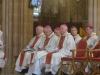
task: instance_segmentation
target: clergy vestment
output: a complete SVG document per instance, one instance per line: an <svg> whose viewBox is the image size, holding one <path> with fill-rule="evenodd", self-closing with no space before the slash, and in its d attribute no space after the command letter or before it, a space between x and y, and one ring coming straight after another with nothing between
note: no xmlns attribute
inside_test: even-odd
<svg viewBox="0 0 100 75"><path fill-rule="evenodd" d="M23 71L22 70L22 69L26 69L28 66L28 61L29 57L33 51L34 52L37 51L39 46L40 46L40 44L45 36L44 37L44 33L41 33L40 35L33 37L29 44L27 46L24 50L25 51L22 51L19 55L15 65L16 65L15 70L19 72Z"/></svg>
<svg viewBox="0 0 100 75"><path fill-rule="evenodd" d="M73 36L74 40L76 44L76 46L81 39L82 39L78 33L77 35Z"/></svg>
<svg viewBox="0 0 100 75"><path fill-rule="evenodd" d="M4 52L3 51L3 46L4 48L3 43L3 33L0 29L0 68L4 68L4 67L6 63L6 56Z"/></svg>
<svg viewBox="0 0 100 75"><path fill-rule="evenodd" d="M93 47L91 48L94 49L96 45L100 43L100 38L99 36L95 43Z"/></svg>
<svg viewBox="0 0 100 75"><path fill-rule="evenodd" d="M51 35L45 38L44 39L40 46L40 48L44 47L46 49L39 51L35 52L34 55L35 55L33 59L32 58L32 63L34 63L30 65L28 73L24 75L31 75L33 73L37 75L41 75L41 70L43 67L43 61L45 57L47 54L47 53L52 52L55 50L57 44L57 40L58 38L53 32Z"/></svg>
<svg viewBox="0 0 100 75"><path fill-rule="evenodd" d="M70 33L66 32L65 34L61 36L61 39L60 37L58 41L58 45L57 50L59 51L52 53L52 56L50 56L51 58L49 62L47 62L47 58L48 59L47 57L45 61L46 66L44 67L46 67L45 72L52 72L53 75L55 75L57 72L58 71L61 60L62 57L69 57L73 54L69 51L72 49L76 49L75 41L74 41L73 37Z"/></svg>

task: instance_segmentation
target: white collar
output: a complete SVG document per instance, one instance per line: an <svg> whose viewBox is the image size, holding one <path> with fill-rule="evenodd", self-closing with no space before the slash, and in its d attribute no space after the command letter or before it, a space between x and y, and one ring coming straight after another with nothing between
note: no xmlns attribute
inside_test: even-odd
<svg viewBox="0 0 100 75"><path fill-rule="evenodd" d="M43 33L42 33L39 35L37 36L39 37L45 34Z"/></svg>
<svg viewBox="0 0 100 75"><path fill-rule="evenodd" d="M67 32L66 32L66 33L61 36L64 36L71 34Z"/></svg>
<svg viewBox="0 0 100 75"><path fill-rule="evenodd" d="M76 36L72 36L75 38L79 36L79 34L74 35Z"/></svg>
<svg viewBox="0 0 100 75"><path fill-rule="evenodd" d="M47 37L50 38L54 35L54 32L52 32L52 34Z"/></svg>
<svg viewBox="0 0 100 75"><path fill-rule="evenodd" d="M97 34L93 32L90 34L90 36L95 35Z"/></svg>

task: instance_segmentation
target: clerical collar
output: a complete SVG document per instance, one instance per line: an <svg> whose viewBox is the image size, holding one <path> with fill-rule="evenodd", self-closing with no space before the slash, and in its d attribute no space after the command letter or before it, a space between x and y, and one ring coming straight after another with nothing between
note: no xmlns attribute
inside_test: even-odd
<svg viewBox="0 0 100 75"><path fill-rule="evenodd" d="M88 36L96 35L97 34L93 32Z"/></svg>
<svg viewBox="0 0 100 75"><path fill-rule="evenodd" d="M72 36L75 38L80 35L78 34L74 35L76 36Z"/></svg>
<svg viewBox="0 0 100 75"><path fill-rule="evenodd" d="M53 33L46 38L51 38L54 34L54 32L51 32Z"/></svg>
<svg viewBox="0 0 100 75"><path fill-rule="evenodd" d="M66 32L66 33L61 36L65 36L71 33Z"/></svg>
<svg viewBox="0 0 100 75"><path fill-rule="evenodd" d="M45 34L43 33L42 33L36 37L39 37Z"/></svg>

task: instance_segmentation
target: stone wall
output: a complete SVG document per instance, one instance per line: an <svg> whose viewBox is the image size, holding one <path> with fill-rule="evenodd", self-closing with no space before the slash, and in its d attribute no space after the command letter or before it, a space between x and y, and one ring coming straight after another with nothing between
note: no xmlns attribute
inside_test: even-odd
<svg viewBox="0 0 100 75"><path fill-rule="evenodd" d="M2 0L0 0L0 24L2 24Z"/></svg>
<svg viewBox="0 0 100 75"><path fill-rule="evenodd" d="M7 56L7 64L5 68L3 69L2 74L3 75L14 75L14 65L15 60L14 56L19 55L19 54L22 50L29 42L33 36L33 9L28 7L28 1L30 0L2 0L2 23L4 35L4 41L5 47L4 51Z"/></svg>

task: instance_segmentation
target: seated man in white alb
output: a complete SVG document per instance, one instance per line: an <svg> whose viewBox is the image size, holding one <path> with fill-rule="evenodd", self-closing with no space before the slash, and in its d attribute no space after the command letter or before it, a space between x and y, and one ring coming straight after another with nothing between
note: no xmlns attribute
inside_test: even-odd
<svg viewBox="0 0 100 75"><path fill-rule="evenodd" d="M78 33L78 29L74 26L72 26L71 29L71 33L74 39L76 45L77 47L78 42L82 39ZM79 66L79 67L83 65L81 64L83 63L77 62L77 66Z"/></svg>
<svg viewBox="0 0 100 75"><path fill-rule="evenodd" d="M98 37L94 31L94 29L92 25L90 24L88 24L86 28L86 32L87 36L86 36L82 39L86 39L88 44L88 49L92 49L92 48L94 45Z"/></svg>
<svg viewBox="0 0 100 75"><path fill-rule="evenodd" d="M98 37L96 34L96 33L93 32L93 26L90 24L88 24L86 28L86 30L87 36L82 39L86 39L88 44L88 49L91 50L93 48ZM91 69L90 63L89 63L85 70L85 72L90 73L92 72L92 67Z"/></svg>
<svg viewBox="0 0 100 75"><path fill-rule="evenodd" d="M32 51L37 51L39 46L40 46L40 44L44 37L43 28L42 26L37 26L36 29L36 36L34 36L30 42L26 47L19 55L15 65L16 65L15 70L21 73L25 73L23 72L27 71L28 65L28 58L31 54Z"/></svg>
<svg viewBox="0 0 100 75"><path fill-rule="evenodd" d="M68 34L68 30L67 32L68 28L66 24L62 24L60 27L61 32L61 36L58 40L58 43L56 51L49 53L46 55L45 66L46 70L45 68L46 75L55 75L57 72L60 66L61 58L64 57L69 57L73 54L69 51L72 49L76 49L76 46L72 35L69 33Z"/></svg>
<svg viewBox="0 0 100 75"><path fill-rule="evenodd" d="M78 33L78 31L76 27L74 26L72 26L71 29L71 33L73 37L76 44L76 46L81 39L82 39Z"/></svg>
<svg viewBox="0 0 100 75"><path fill-rule="evenodd" d="M6 61L6 57L4 52L3 51L4 44L3 43L3 33L0 29L0 68L4 68ZM0 27L1 29L1 24Z"/></svg>
<svg viewBox="0 0 100 75"><path fill-rule="evenodd" d="M44 33L46 36L41 44L39 48L40 51L38 51L35 53L34 54L34 58L32 59L32 63L34 63L30 65L28 73L25 75L41 75L41 71L44 65L43 64L43 60L45 57L47 53L51 52L55 49L57 40L58 38L54 33L49 25L48 25L44 27Z"/></svg>

